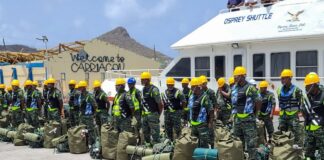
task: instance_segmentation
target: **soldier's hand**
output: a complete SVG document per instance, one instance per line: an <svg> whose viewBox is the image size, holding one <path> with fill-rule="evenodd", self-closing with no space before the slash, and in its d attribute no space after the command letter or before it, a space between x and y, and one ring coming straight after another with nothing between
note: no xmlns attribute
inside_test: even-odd
<svg viewBox="0 0 324 160"><path fill-rule="evenodd" d="M65 117L65 115L63 114L61 114L61 119L64 119Z"/></svg>
<svg viewBox="0 0 324 160"><path fill-rule="evenodd" d="M136 118L134 116L131 120L131 124L132 126L136 126L137 122Z"/></svg>

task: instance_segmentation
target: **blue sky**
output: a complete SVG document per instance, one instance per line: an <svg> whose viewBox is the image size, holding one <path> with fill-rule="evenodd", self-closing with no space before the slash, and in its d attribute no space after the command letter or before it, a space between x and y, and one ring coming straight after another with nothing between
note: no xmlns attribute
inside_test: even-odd
<svg viewBox="0 0 324 160"><path fill-rule="evenodd" d="M89 40L113 29L118 26L124 26L132 37L141 43L151 48L155 45L157 50L172 57L176 56L177 52L171 49L170 45L183 37L218 14L219 10L226 8L226 0L0 0L0 39L4 38L7 44L24 44L33 47L40 48L44 48L43 43L34 38L46 35L49 39L49 47L56 47L59 43L72 42L78 40Z"/></svg>

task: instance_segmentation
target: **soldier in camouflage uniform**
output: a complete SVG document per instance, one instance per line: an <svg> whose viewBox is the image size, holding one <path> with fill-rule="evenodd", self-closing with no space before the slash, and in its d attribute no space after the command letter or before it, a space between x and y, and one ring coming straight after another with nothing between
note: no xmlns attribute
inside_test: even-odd
<svg viewBox="0 0 324 160"><path fill-rule="evenodd" d="M109 117L108 113L110 105L109 101L108 100L107 94L101 89L101 82L97 80L93 82L93 86L95 99L97 103L98 107L96 111L96 123L98 126L100 131L102 125L106 123L108 123L108 119Z"/></svg>
<svg viewBox="0 0 324 160"><path fill-rule="evenodd" d="M69 119L71 123L71 126L77 126L80 122L80 110L78 102L79 94L78 90L76 88L76 81L74 80L70 80L69 83L69 90L70 88L69 97L69 115Z"/></svg>
<svg viewBox="0 0 324 160"><path fill-rule="evenodd" d="M22 123L24 123L24 118L23 113L22 111L24 110L25 102L24 94L23 90L19 88L19 81L17 80L13 80L11 83L13 89L12 98L12 105L10 110L11 114L11 122L13 127L16 128Z"/></svg>
<svg viewBox="0 0 324 160"><path fill-rule="evenodd" d="M211 140L210 133L210 129L213 124L214 114L214 110L210 101L210 99L207 94L204 94L204 92L201 86L202 84L200 78L193 78L191 81L191 88L193 92L189 99L188 106L190 110L190 123L192 127L191 130L192 130L191 135L199 138L199 143L198 147L203 148L209 148L209 145Z"/></svg>
<svg viewBox="0 0 324 160"><path fill-rule="evenodd" d="M224 78L219 78L217 82L218 82L218 89L216 93L216 100L217 112L218 114L217 119L218 119L223 122L223 124L230 127L231 126L229 122L231 115L232 106L231 101L231 95L230 97L231 91L229 85L227 85Z"/></svg>
<svg viewBox="0 0 324 160"><path fill-rule="evenodd" d="M61 122L61 120L60 115L63 119L64 117L63 99L62 95L61 91L60 91L56 88L55 87L56 80L52 78L51 78L47 80L48 85L47 83L48 90L46 96L46 101L48 102L47 107L47 111L48 121L55 120L53 121Z"/></svg>
<svg viewBox="0 0 324 160"><path fill-rule="evenodd" d="M38 117L39 115L39 110L41 107L41 98L40 100L41 95L33 87L32 81L28 80L27 80L25 84L26 86L26 100L25 98L26 104L26 115L27 123L35 127L35 129L39 128L40 126L38 125L40 125Z"/></svg>
<svg viewBox="0 0 324 160"><path fill-rule="evenodd" d="M131 95L132 100L134 105L134 116L136 120L135 128L136 133L140 139L139 133L140 135L141 121L142 108L141 103L141 91L136 88L135 86L136 82L135 78L131 77L133 78L129 78L127 82L128 86L129 89L128 94Z"/></svg>
<svg viewBox="0 0 324 160"><path fill-rule="evenodd" d="M234 135L240 138L243 144L247 144L247 150L249 155L249 159L256 159L256 152L257 142L258 134L257 136L256 116L255 114L259 112L261 105L261 99L256 88L252 85L247 82L245 78L246 78L246 68L239 66L234 69L234 75L236 84L233 88L231 95L233 108L232 113L235 117L234 130Z"/></svg>
<svg viewBox="0 0 324 160"><path fill-rule="evenodd" d="M293 133L295 138L294 141L295 145L303 146L302 141L300 138L301 136L301 130L299 122L299 118L298 114L300 111L303 99L302 96L302 91L296 86L291 83L291 82L293 75L292 71L288 69L284 69L281 74L281 82L283 85L282 87L278 88L277 92L279 103L280 112L279 123L279 129L283 131L286 131L291 130Z"/></svg>
<svg viewBox="0 0 324 160"><path fill-rule="evenodd" d="M305 128L306 132L305 143L305 159L309 158L313 160L318 159L324 159L324 103L324 86L320 85L320 81L319 77L316 73L310 72L306 77L304 81L305 89L307 93L307 97L305 97L305 104L303 110L305 121ZM317 155L314 155L317 149Z"/></svg>
<svg viewBox="0 0 324 160"><path fill-rule="evenodd" d="M206 76L203 75L199 77L202 83L202 85L201 85L205 95L206 94L207 94L209 99L210 99L210 102L215 112L216 106L216 95L214 91L207 86L208 80ZM211 130L209 131L210 137L210 142L211 148L214 148L214 142L215 136L214 129L214 125L211 125L209 129ZM215 115L214 111L213 114Z"/></svg>
<svg viewBox="0 0 324 160"><path fill-rule="evenodd" d="M47 85L47 80L44 80L43 84L42 99L42 112L41 110L43 118L46 120L48 119L47 112L48 101L46 97L47 97L48 88Z"/></svg>
<svg viewBox="0 0 324 160"><path fill-rule="evenodd" d="M162 105L159 89L155 86L150 83L151 81L151 74L148 72L143 72L141 75L141 82L144 87L143 86L142 97L143 95L142 102L143 109L142 116L142 125L146 146L152 146L155 144L160 143L160 122L159 118L163 108L163 103ZM152 139L151 141L151 137L152 135Z"/></svg>
<svg viewBox="0 0 324 160"><path fill-rule="evenodd" d="M131 125L131 121L134 114L134 107L133 102L130 95L125 91L125 86L126 82L124 79L120 78L118 78L115 83L116 87L117 94L116 94L114 99L113 108L114 124L115 128L119 133L125 131L130 132L134 132L134 131Z"/></svg>
<svg viewBox="0 0 324 160"><path fill-rule="evenodd" d="M186 105L186 101L184 96L179 89L178 89L174 87L175 83L175 80L170 77L166 79L167 88L164 94L162 94L162 99L164 107L165 131L166 130L167 137L172 141L174 140L173 136L174 132L176 136L178 139L181 133L181 118L183 109Z"/></svg>
<svg viewBox="0 0 324 160"><path fill-rule="evenodd" d="M266 81L261 81L259 85L260 90L259 88L260 95L262 99L262 106L259 113L259 120L261 120L264 122L266 130L268 134L268 140L270 141L272 137L273 131L274 133L273 118L273 113L276 103L275 98L273 93L267 90L268 86L268 82Z"/></svg>
<svg viewBox="0 0 324 160"><path fill-rule="evenodd" d="M88 145L91 145L95 143L96 134L94 121L95 117L94 117L96 112L95 112L97 108L97 104L95 100L93 95L86 90L88 89L86 89L88 85L86 81L80 81L78 85L80 92L79 100L80 108L80 124L83 124L87 126L88 134Z"/></svg>
<svg viewBox="0 0 324 160"><path fill-rule="evenodd" d="M192 92L190 88L189 87L189 79L187 78L183 78L181 82L182 84L182 90L183 88L182 92L185 97L186 101L187 102L188 102L190 95L191 97ZM189 117L189 109L186 105L185 108L183 110L182 121L183 119L183 126L187 126L188 125Z"/></svg>
<svg viewBox="0 0 324 160"><path fill-rule="evenodd" d="M4 84L0 84L0 113L1 115L2 111L7 110L8 105L7 104L7 96L6 96L7 94L5 90L5 86Z"/></svg>
<svg viewBox="0 0 324 160"><path fill-rule="evenodd" d="M7 92L5 94L5 102L3 106L2 105L3 109L4 110L8 112L8 108L11 106L12 100L12 87L10 86L7 87Z"/></svg>

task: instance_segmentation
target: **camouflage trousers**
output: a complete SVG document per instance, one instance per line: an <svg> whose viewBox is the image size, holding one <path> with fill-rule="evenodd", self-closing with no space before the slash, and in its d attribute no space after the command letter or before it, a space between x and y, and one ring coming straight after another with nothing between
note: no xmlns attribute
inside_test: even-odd
<svg viewBox="0 0 324 160"><path fill-rule="evenodd" d="M108 116L109 116L107 111L101 110L100 112L96 112L96 115L95 120L97 125L99 129L100 132L100 130L102 125L108 123Z"/></svg>
<svg viewBox="0 0 324 160"><path fill-rule="evenodd" d="M181 133L181 120L182 110L178 110L178 111L171 112L167 111L164 112L165 127L166 133L168 138L172 141L174 140L173 133L175 133L176 137L176 138L180 138L179 137Z"/></svg>
<svg viewBox="0 0 324 160"><path fill-rule="evenodd" d="M182 120L183 122L182 127L188 126L189 118L189 110L183 110L182 113Z"/></svg>
<svg viewBox="0 0 324 160"><path fill-rule="evenodd" d="M27 110L26 115L27 123L31 125L36 129L40 127L39 124L40 126L38 115L39 117L39 113L38 109L34 109L36 110L28 111Z"/></svg>
<svg viewBox="0 0 324 160"><path fill-rule="evenodd" d="M230 110L223 108L222 108L218 114L218 115L217 119L221 121L222 121L222 123L226 126L230 125L229 121L231 116L231 110Z"/></svg>
<svg viewBox="0 0 324 160"><path fill-rule="evenodd" d="M124 118L120 116L118 117L114 116L113 125L114 123L115 130L116 130L120 133L124 131L131 132L133 132L133 129L131 125L131 117L125 118Z"/></svg>
<svg viewBox="0 0 324 160"><path fill-rule="evenodd" d="M146 143L150 143L152 145L159 143L160 143L160 122L159 117L161 116L157 113L152 113L148 115L143 115L142 118L142 126L144 137L144 139ZM152 142L151 139L151 135L152 137Z"/></svg>
<svg viewBox="0 0 324 160"><path fill-rule="evenodd" d="M209 145L211 141L210 138L210 128L209 130L208 125L207 123L203 123L199 125L192 126L191 131L191 135L196 137L200 140L199 141L198 147L203 148L209 148Z"/></svg>
<svg viewBox="0 0 324 160"><path fill-rule="evenodd" d="M94 117L91 115L81 115L80 118L80 124L82 124L86 125L88 132L88 145L91 145L95 143L95 141L96 137L95 132Z"/></svg>
<svg viewBox="0 0 324 160"><path fill-rule="evenodd" d="M51 121L51 120L59 122L61 121L60 115L58 111L59 110L51 111L48 110L47 115L47 121Z"/></svg>
<svg viewBox="0 0 324 160"><path fill-rule="evenodd" d="M77 126L80 122L80 112L76 109L70 109L69 114L69 119L72 127L73 126Z"/></svg>
<svg viewBox="0 0 324 160"><path fill-rule="evenodd" d="M140 137L142 136L140 136L141 122L141 111L140 110L136 110L134 113L134 117L135 117L137 123L134 125L135 129L135 133L141 141Z"/></svg>
<svg viewBox="0 0 324 160"><path fill-rule="evenodd" d="M289 116L285 114L281 116L280 115L279 122L279 130L284 131L292 131L293 135L294 133L295 140L294 138L294 143L300 145L298 146L303 146L302 141L300 137L302 136L301 133L301 129L300 127L298 114L292 115L293 116Z"/></svg>
<svg viewBox="0 0 324 160"><path fill-rule="evenodd" d="M266 131L268 134L270 140L272 137L273 132L274 134L274 128L273 121L270 117L270 115L259 115L259 120L262 120L264 123L266 130Z"/></svg>
<svg viewBox="0 0 324 160"><path fill-rule="evenodd" d="M14 128L16 128L22 123L24 123L24 117L23 113L19 108L18 110L12 111L11 112L11 116L10 120L11 118L11 123Z"/></svg>
<svg viewBox="0 0 324 160"><path fill-rule="evenodd" d="M322 128L319 129L315 131L306 131L305 144L305 157L308 157L312 159L315 159L315 151L318 150L318 154L320 154L320 159L324 159L324 129Z"/></svg>
<svg viewBox="0 0 324 160"><path fill-rule="evenodd" d="M258 136L256 122L256 118L253 116L251 115L245 118L238 118L238 116L235 120L234 129L234 136L239 137L242 142L243 142L243 146L247 145L247 150L249 155L249 159L256 159L257 144Z"/></svg>

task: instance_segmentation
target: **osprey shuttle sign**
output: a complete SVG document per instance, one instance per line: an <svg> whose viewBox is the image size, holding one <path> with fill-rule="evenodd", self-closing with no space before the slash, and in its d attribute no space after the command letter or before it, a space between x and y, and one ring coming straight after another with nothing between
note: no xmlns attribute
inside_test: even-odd
<svg viewBox="0 0 324 160"><path fill-rule="evenodd" d="M230 24L235 23L248 22L252 21L267 20L272 19L272 17L273 13L267 13L263 14L257 14L245 16L241 16L235 17L227 18L224 20L224 24Z"/></svg>

